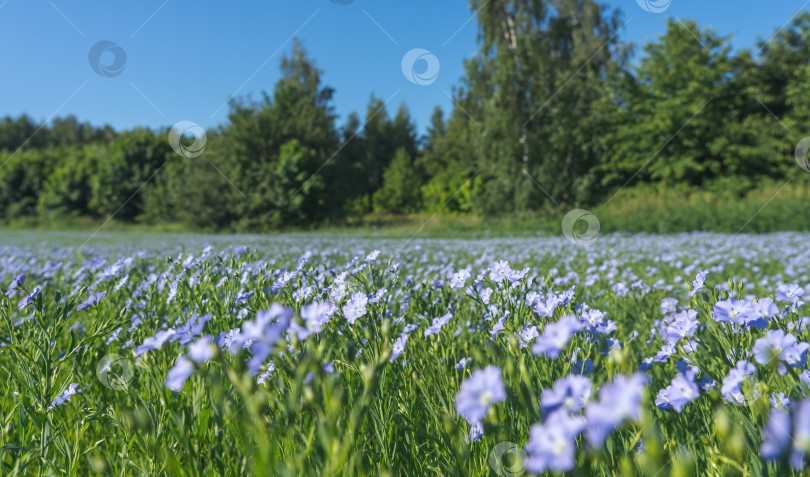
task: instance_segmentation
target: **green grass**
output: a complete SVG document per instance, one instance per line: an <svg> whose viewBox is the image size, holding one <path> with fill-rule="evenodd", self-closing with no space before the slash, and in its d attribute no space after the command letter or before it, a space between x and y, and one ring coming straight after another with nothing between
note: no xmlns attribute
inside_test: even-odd
<svg viewBox="0 0 810 477"><path fill-rule="evenodd" d="M762 181L752 184L737 185L734 190L727 185L704 188L677 186L646 185L626 188L592 207L584 207L598 218L602 232L631 232L672 233L692 231L707 231L733 233L760 233L782 231L810 231L810 208L804 206L810 199L810 179L800 175L788 181ZM345 219L333 224L323 224L304 229L293 227L277 230L260 230L253 233L320 233L389 238L425 237L430 238L482 238L543 236L560 234L563 216L572 208L561 206L553 210L489 217L442 213L426 213L402 215L373 214ZM34 217L12 221L3 228L7 231L48 230L55 231L67 230L92 233L97 230L131 233L229 233L208 229L193 229L179 223L152 224L119 222L115 220L80 218L42 221Z"/></svg>
<svg viewBox="0 0 810 477"><path fill-rule="evenodd" d="M80 245L85 234L14 232L10 239L22 248L2 248L0 278L5 287L17 272L27 271L26 289L45 285L29 307L18 311L19 296L0 299L0 423L0 463L3 475L148 475L153 476L248 475L485 475L494 469L489 459L499 443L527 444L532 426L544 421L539 405L542 392L573 371L572 358L593 360L593 388L637 371L643 358L657 354L663 343L659 335L647 343L650 330L662 316L660 301L670 295L698 313L700 348L688 358L719 385L686 405L682 413L654 407L655 394L677 376L677 357L652 365L641 417L621 423L602 447L594 448L581 436L576 443L575 475L792 475L786 462L764 463L757 452L769 410L768 395L778 390L799 401L804 389L794 370L782 377L773 366L759 366L745 389L747 406L727 404L718 390L734 361L727 352L749 350L765 331L750 328L738 334L710 317L714 303L728 297L771 296L787 262L803 267L804 236L739 237L739 251L724 246L727 236L643 237L602 236L593 248L577 248L560 239L450 240L371 240L337 234L301 234L282 237L173 235L113 232L101 234L80 256L53 245ZM298 321L302 304L332 299L339 309L317 335L277 343L270 357L276 369L261 385L247 371L252 353L237 346L235 355L222 346L190 376L178 393L163 384L188 347L176 341L136 357L132 350L160 331L193 322L195 313L212 317L188 342L240 328L276 303L288 308ZM609 350L605 334L592 341L578 333L556 359L534 354L530 347L521 347L516 334L528 323L542 330L581 303L602 311L614 322L621 349ZM473 444L466 439L471 425L456 413L455 396L473 371L490 365L499 367L508 397L490 408L483 421L484 437ZM488 306L477 296L435 282L470 264L473 278L494 260L510 258L513 268L531 267L530 274L510 286L485 279L481 286L494 290ZM624 295L612 290L617 281L674 284L695 278L684 265L723 266L709 277L709 288L693 297L675 290L635 289ZM554 279L574 273L581 279L573 300L548 318L535 315L524 302L529 291L567 290L574 282L551 285ZM105 387L96 370L113 353L135 372L121 387ZM341 311L352 293L374 294L384 287L388 292L351 326ZM376 247L384 250L378 261L346 275L347 296L335 297L336 275L351 261ZM801 342L810 340L810 332L789 327L799 315L793 312L771 322L771 329L791 329ZM416 325L401 356L390 363L392 345L407 323ZM314 253L290 282L274 291L284 271L297 269L299 256L308 250ZM422 336L432 319L451 311L454 317L437 335ZM83 391L52 411L47 409L71 382ZM182 247L199 258L203 241L215 246L203 260L187 262L177 254ZM91 291L108 293L95 305L76 311ZM147 251L120 268L110 266L137 250ZM491 337L492 324L504 315L504 330ZM296 298L295 291L313 285L313 296ZM606 267L592 283L583 283L601 264ZM462 372L453 367L464 356L472 360ZM177 281L178 294L169 300L169 283ZM256 293L242 302L233 299L246 290ZM92 261L98 251L105 251L106 262ZM247 252L235 248L244 242L253 245ZM48 246L33 245L48 236ZM114 290L124 274L129 281ZM677 258L660 260L664 252Z"/></svg>

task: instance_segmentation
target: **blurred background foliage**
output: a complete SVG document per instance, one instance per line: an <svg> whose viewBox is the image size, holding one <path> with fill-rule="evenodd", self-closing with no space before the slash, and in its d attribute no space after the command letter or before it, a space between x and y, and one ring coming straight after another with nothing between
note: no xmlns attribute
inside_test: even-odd
<svg viewBox="0 0 810 477"><path fill-rule="evenodd" d="M665 232L704 229L728 231L810 230L810 214L804 206L810 190L810 173L799 168L792 154L797 143L810 134L808 99L810 89L810 12L799 15L769 41L733 52L728 39L691 21L669 20L667 32L643 47L635 60L635 45L621 42L622 13L590 0L471 0L470 7L478 12L480 54L465 61L466 74L453 94L456 107L447 114L437 107L426 135L419 136L404 104L390 117L382 100L372 96L364 114L353 114L339 126L331 104L335 91L322 83L320 71L298 42L281 64L283 78L259 100L243 98L231 102L228 122L208 132L206 152L198 158L186 159L174 153L168 142L168 129L120 131L79 122L75 117L58 118L41 127L28 116L0 119L0 223L10 227L102 222L113 216L116 222L203 230L258 231L367 224L377 217L462 216L477 218L465 223L505 223L534 228L558 228L558 218L573 207L591 208L606 230Z"/></svg>

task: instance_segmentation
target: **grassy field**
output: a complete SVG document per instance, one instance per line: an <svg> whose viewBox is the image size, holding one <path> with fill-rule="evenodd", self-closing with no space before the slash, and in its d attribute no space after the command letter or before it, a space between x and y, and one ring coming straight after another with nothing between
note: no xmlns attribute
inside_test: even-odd
<svg viewBox="0 0 810 477"><path fill-rule="evenodd" d="M801 475L810 446L810 401L804 401L810 380L805 359L810 335L803 299L810 286L808 234L609 234L525 232L523 236L433 239L405 231L370 237L361 234L205 235L134 231L90 233L5 231L0 242L0 462L3 475L203 476L207 475L522 475L567 472L573 475Z"/></svg>
<svg viewBox="0 0 810 477"><path fill-rule="evenodd" d="M712 188L700 188L684 186L644 185L622 189L616 195L588 209L598 219L602 233L618 232L677 233L693 231L707 231L729 233L760 233L784 231L810 231L810 208L801 206L810 200L810 183L802 174L785 181L765 181L755 184L740 180ZM497 237L525 237L560 235L562 219L570 210L562 206L554 210L540 211L518 215L483 217L468 214L450 213L442 208L436 212L401 215L375 214L347 218L331 224L313 224L311 229L295 228L265 232L265 236L274 236L281 232L285 234L333 234L385 238L410 238L414 237L483 239ZM143 221L122 222L102 217L95 219L84 217L69 219L18 219L3 225L2 235L6 237L29 237L28 230L49 231L47 237L62 236L70 238L72 234L60 234L56 232L71 231L78 237L83 233L86 241L97 230L130 234L146 238L162 233L181 234L215 232L211 230L195 230L182 223L151 224ZM242 234L256 231L232 230Z"/></svg>

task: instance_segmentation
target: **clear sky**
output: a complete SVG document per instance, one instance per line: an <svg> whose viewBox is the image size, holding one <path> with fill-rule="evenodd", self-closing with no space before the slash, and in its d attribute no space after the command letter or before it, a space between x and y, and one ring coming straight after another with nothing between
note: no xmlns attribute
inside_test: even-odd
<svg viewBox="0 0 810 477"><path fill-rule="evenodd" d="M337 90L334 103L341 125L350 111L364 112L371 93L388 102L390 113L401 103L407 104L422 133L436 104L451 110L449 95L463 73L462 60L477 52L477 24L465 0L235 0L231 1L153 0L0 0L0 116L28 113L37 121L69 114L96 124L109 124L118 129L142 125L151 127L170 126L179 120L189 120L210 128L226 121L228 99L233 94L259 96L262 91L271 91L279 76L279 65L282 55L290 50L292 36L298 37L324 73L325 83ZM619 37L639 45L664 31L666 18L694 19L722 34L734 34L734 47L752 46L757 38L768 38L800 9L806 9L810 0L673 0L664 13L648 13L633 0L608 0L608 4L622 9L627 23ZM402 72L402 58L415 47L430 51L439 61L439 75L430 85L420 85L410 82ZM95 67L113 64L116 53L126 53L123 71L95 72L89 59L93 46L103 40L119 46L97 48L101 57ZM427 65L419 61L416 73Z"/></svg>

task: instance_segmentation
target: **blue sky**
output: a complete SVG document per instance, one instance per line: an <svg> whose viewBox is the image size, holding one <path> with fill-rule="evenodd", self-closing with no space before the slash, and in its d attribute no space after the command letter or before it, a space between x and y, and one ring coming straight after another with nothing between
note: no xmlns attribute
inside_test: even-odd
<svg viewBox="0 0 810 477"><path fill-rule="evenodd" d="M325 83L337 90L334 103L341 125L350 111L364 112L371 93L389 102L389 112L405 102L422 133L436 104L448 111L453 107L448 95L463 74L462 60L476 53L476 23L465 0L265 0L241 1L143 0L139 1L63 0L0 0L0 116L27 113L38 121L69 114L96 124L109 124L119 130L140 125L159 128L186 119L210 128L226 121L228 96L260 95L262 91L271 91L279 76L279 63L283 54L291 49L290 38L297 36L323 71ZM733 34L735 47L752 46L757 38L768 38L800 9L806 8L810 0L781 0L777 3L751 0L673 0L665 13L647 13L633 0L610 0L605 3L622 9L627 23L619 37L639 45L663 32L667 16L695 19L723 34ZM413 47L431 51L440 62L439 76L430 86L413 85L402 73L401 60ZM111 78L95 73L87 56L94 45L103 39L118 44L127 56L124 70ZM112 60L113 52L102 55L102 65Z"/></svg>

